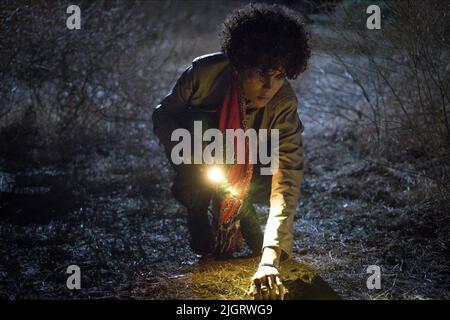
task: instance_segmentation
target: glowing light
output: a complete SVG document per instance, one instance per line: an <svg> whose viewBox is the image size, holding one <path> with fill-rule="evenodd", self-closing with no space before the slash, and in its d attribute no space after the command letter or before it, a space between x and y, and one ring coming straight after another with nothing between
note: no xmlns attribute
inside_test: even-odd
<svg viewBox="0 0 450 320"><path fill-rule="evenodd" d="M227 191L232 195L235 197L237 197L239 194L238 190L234 189L236 188L230 187L226 189L228 190Z"/></svg>
<svg viewBox="0 0 450 320"><path fill-rule="evenodd" d="M208 170L207 175L208 179L212 182L216 183L220 183L225 181L225 177L224 173L222 169L218 167L213 167Z"/></svg>

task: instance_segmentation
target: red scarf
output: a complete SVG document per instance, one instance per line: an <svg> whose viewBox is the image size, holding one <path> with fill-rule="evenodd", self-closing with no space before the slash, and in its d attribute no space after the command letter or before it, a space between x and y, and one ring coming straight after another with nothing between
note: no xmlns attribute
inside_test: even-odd
<svg viewBox="0 0 450 320"><path fill-rule="evenodd" d="M239 245L240 239L238 212L240 207L246 196L253 174L253 166L249 160L249 146L248 141L245 141L245 164L232 164L228 172L227 182L229 187L233 188L237 192L235 194L227 193L220 206L219 225L219 233L218 244L220 253L235 251ZM234 75L232 79L231 90L229 95L225 97L219 116L219 128L224 134L226 129L240 129L247 130L246 126L244 122L244 112L240 95L237 77ZM236 160L237 142L238 137L235 137L234 146Z"/></svg>

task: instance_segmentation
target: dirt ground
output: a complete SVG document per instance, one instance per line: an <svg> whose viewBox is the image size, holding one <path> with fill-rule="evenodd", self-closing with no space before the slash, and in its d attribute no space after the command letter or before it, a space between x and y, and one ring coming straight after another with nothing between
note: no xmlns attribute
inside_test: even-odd
<svg viewBox="0 0 450 320"><path fill-rule="evenodd" d="M107 176L93 168L75 190L59 188L57 199L26 198L26 206L22 205L20 210L11 205L15 212L3 220L0 226L1 236L0 293L2 298L13 299L44 298L48 299L65 298L206 299L248 298L243 290L257 264L255 260L227 269L227 262L213 262L218 270L205 274L192 272L191 268L198 266L198 259L189 249L184 209L177 204L169 192L171 172L162 164L145 165L150 156L127 155L122 167L117 159L109 159L116 167L109 167ZM400 167L379 165L351 150L352 142L344 137L352 133L346 127L313 134L305 134L306 167L301 200L295 220L294 259L311 267L344 299L438 299L449 297L449 204L428 197L421 180L406 176ZM82 289L71 291L66 288L66 267L72 264L80 265L82 272ZM381 290L368 290L366 286L368 265L381 266ZM268 208L258 208L264 223ZM50 209L51 203L59 203L64 196L70 200ZM152 140L149 147L159 148ZM84 199L80 204L73 200ZM108 167L106 161L101 166Z"/></svg>
<svg viewBox="0 0 450 320"><path fill-rule="evenodd" d="M75 162L62 168L53 167L13 171L4 166L1 172L4 186L7 181L21 191L14 194L2 193L0 227L0 299L38 299L79 298L102 299L248 299L245 292L257 264L256 258L245 258L248 251L244 247L234 260L200 262L189 248L184 209L173 198L170 192L172 173L149 126L129 124L126 148L111 149L107 154L92 154L83 158L83 168ZM450 201L437 195L436 187L421 168L432 166L432 160L401 155L395 160L377 159L370 153L366 131L328 115L318 114L305 108L314 94L320 94L315 84L320 75L318 69L327 70L330 62L317 51L312 61L313 68L293 83L300 98L299 113L304 124L305 170L301 199L294 223L294 258L286 269L292 299L309 297L296 292L295 281L309 274L318 275L325 291L335 292L344 299L450 299ZM66 268L73 264L81 267L82 290L68 290ZM381 290L369 290L366 285L370 264L381 267ZM200 53L207 52L217 44L213 41L205 40L196 50ZM258 207L263 226L269 208ZM297 265L299 274L295 275L292 265Z"/></svg>

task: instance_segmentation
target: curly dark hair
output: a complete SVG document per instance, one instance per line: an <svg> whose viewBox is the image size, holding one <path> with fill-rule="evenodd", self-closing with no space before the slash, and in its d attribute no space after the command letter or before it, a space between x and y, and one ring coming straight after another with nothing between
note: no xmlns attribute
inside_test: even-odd
<svg viewBox="0 0 450 320"><path fill-rule="evenodd" d="M232 65L239 71L250 70L258 70L263 72L282 68L287 78L294 79L306 69L311 52L308 42L310 38L309 33L305 31L304 25L299 15L292 10L280 5L273 4L251 3L234 11L224 20L220 36L222 50L228 57Z"/></svg>

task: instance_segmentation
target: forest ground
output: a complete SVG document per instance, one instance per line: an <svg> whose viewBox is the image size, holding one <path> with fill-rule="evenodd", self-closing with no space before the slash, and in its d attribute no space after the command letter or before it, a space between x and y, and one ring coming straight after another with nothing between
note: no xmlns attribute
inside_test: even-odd
<svg viewBox="0 0 450 320"><path fill-rule="evenodd" d="M155 299L246 299L245 289L258 261L254 259L200 263L189 247L185 209L171 196L170 189L173 174L153 133L151 124L125 124L123 143L59 166L14 169L17 165L2 164L2 179L14 184L19 193L12 196L2 195L0 221L0 299L112 298ZM372 157L368 140L370 133L354 124L349 124L331 115L319 114L306 108L312 95L320 95L316 80L333 64L319 49L310 61L313 68L293 83L300 100L299 113L304 125L305 171L300 202L294 222L294 260L313 268L343 299L448 299L450 295L450 243L449 202L435 195L433 183L420 170L433 165L431 160L400 153L394 161ZM80 266L82 274L82 290L68 290L66 286L66 268L73 264ZM381 269L381 290L369 290L366 286L369 265L378 265ZM196 55L217 50L217 41L208 37L192 39L196 44ZM195 55L186 58L172 74L174 80ZM263 226L267 216L268 207L258 207ZM41 186L45 191L31 195L26 188ZM245 247L239 257L246 256Z"/></svg>

